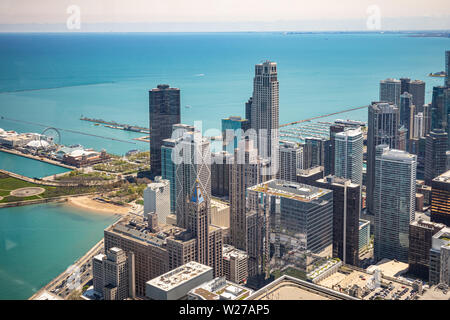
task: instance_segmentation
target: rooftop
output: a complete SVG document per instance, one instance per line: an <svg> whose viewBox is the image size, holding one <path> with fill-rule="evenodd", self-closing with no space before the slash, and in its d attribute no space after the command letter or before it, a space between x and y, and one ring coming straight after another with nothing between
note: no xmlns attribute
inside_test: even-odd
<svg viewBox="0 0 450 320"><path fill-rule="evenodd" d="M450 170L449 170L444 173L443 173L437 177L432 180L434 181L450 183Z"/></svg>
<svg viewBox="0 0 450 320"><path fill-rule="evenodd" d="M207 282L191 290L190 294L198 297L203 300L237 300L241 298L244 298L250 295L252 291L246 287L227 281L225 277L220 277Z"/></svg>
<svg viewBox="0 0 450 320"><path fill-rule="evenodd" d="M304 184L275 179L274 179L267 182L248 188L250 190L264 193L270 195L279 196L283 198L288 198L304 202L309 202L320 198L324 195L333 191L324 189L311 186Z"/></svg>
<svg viewBox="0 0 450 320"><path fill-rule="evenodd" d="M186 264L166 273L151 280L146 282L149 285L151 285L165 291L169 291L174 288L200 275L212 270L212 268L194 261L191 261Z"/></svg>

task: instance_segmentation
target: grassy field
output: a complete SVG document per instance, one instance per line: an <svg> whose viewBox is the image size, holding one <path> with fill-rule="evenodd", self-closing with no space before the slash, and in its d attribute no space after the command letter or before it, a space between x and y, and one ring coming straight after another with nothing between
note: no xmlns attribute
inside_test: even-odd
<svg viewBox="0 0 450 320"><path fill-rule="evenodd" d="M107 192L112 190L116 185L101 186L81 187L59 187L47 186L35 184L17 179L4 174L0 174L0 196L4 198L0 202L1 203L30 200L46 198L51 198L63 196L67 196L76 194L80 194L98 192ZM27 197L19 197L11 196L10 192L16 189L23 188L26 187L40 187L46 190L45 192L39 195Z"/></svg>

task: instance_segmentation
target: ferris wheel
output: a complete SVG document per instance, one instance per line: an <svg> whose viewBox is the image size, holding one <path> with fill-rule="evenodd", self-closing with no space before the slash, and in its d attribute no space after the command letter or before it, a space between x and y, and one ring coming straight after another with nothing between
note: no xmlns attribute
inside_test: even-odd
<svg viewBox="0 0 450 320"><path fill-rule="evenodd" d="M41 133L40 140L42 144L44 141L50 145L52 145L52 146L61 144L61 137L59 132L56 128L52 127L48 127Z"/></svg>

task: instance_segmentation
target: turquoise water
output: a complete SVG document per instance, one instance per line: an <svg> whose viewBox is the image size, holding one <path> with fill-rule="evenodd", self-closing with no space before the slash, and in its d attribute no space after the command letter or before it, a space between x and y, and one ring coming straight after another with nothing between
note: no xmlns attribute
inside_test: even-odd
<svg viewBox="0 0 450 320"><path fill-rule="evenodd" d="M444 51L450 48L450 40L446 38L422 38L391 34L302 34L284 35L280 33L143 34L0 34L0 116L23 120L127 140L132 143L117 142L61 131L62 144L80 143L86 146L122 154L131 149L148 149L148 143L133 141L139 134L101 127L79 120L81 115L143 126L148 126L148 90L160 83L168 83L181 89L182 121L191 125L196 120L203 120L203 128L220 128L220 119L232 115L244 115L244 104L251 95L254 64L268 58L278 63L280 86L280 124L332 112L353 106L366 105L378 99L379 81L388 77L407 77L427 81L427 101L431 100L432 85L442 85L443 79L427 77L428 73L444 70ZM22 131L44 131L42 127L0 119L0 127ZM339 118L367 119L367 110L338 115Z"/></svg>
<svg viewBox="0 0 450 320"><path fill-rule="evenodd" d="M27 299L38 290L71 265L80 257L84 255L94 244L103 238L103 229L114 222L117 218L113 215L95 214L72 208L67 206L54 204L47 204L0 209L0 299Z"/></svg>
<svg viewBox="0 0 450 320"><path fill-rule="evenodd" d="M41 178L48 176L65 172L70 171L70 169L54 165L44 162L3 152L0 151L0 169L1 169L16 173L32 178L36 177Z"/></svg>

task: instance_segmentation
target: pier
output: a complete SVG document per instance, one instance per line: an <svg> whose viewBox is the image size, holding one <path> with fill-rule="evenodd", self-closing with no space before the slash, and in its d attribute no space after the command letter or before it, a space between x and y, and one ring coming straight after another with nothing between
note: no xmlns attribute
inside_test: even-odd
<svg viewBox="0 0 450 320"><path fill-rule="evenodd" d="M136 144L136 142L129 141L120 139L93 134L88 133L80 131L55 127L50 125L44 124L28 121L10 118L2 116L1 115L0 119L3 120L11 121L21 123L47 128L51 127L56 129L60 131L64 131L79 134L93 137L98 138L111 140L126 143L132 144Z"/></svg>
<svg viewBox="0 0 450 320"><path fill-rule="evenodd" d="M114 121L106 121L102 119L98 119L85 117L81 116L79 120L86 121L87 121L95 123L100 123L105 125L103 126L110 128L123 130L141 133L145 133L149 134L150 133L150 129L149 128L132 125L126 124L121 124Z"/></svg>
<svg viewBox="0 0 450 320"><path fill-rule="evenodd" d="M280 128L283 127L289 126L302 123L307 122L318 119L327 117L338 114L349 112L361 109L368 108L368 106L359 106L361 107L356 107L328 114L314 117L298 121L290 122L279 126Z"/></svg>

